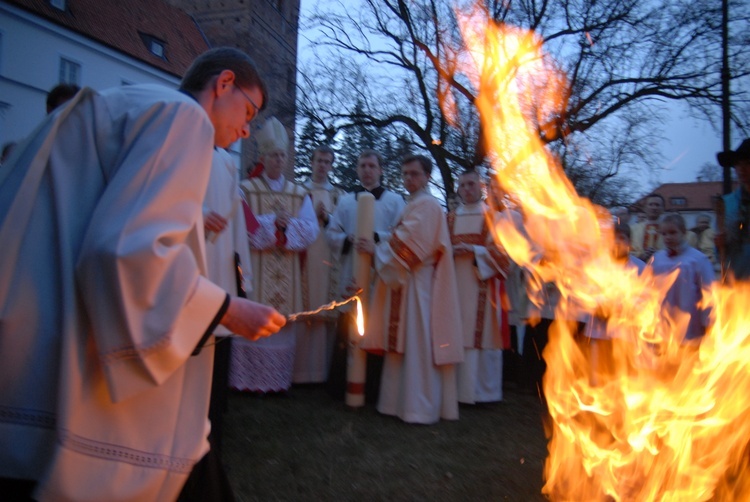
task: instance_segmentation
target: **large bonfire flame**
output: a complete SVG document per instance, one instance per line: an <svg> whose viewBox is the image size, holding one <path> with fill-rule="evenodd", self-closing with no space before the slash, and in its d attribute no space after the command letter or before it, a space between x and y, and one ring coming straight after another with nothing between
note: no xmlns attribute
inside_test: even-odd
<svg viewBox="0 0 750 502"><path fill-rule="evenodd" d="M554 157L548 153L539 137L540 124L551 123L566 104L566 80L543 51L540 40L534 33L491 22L483 10L458 15L467 52L456 59L462 63L456 69L471 79L479 92L478 105L489 151L500 188L517 202L524 221L523 230L502 219L495 224L497 240L531 278L532 297L554 283L562 298L555 318L574 319L582 312L597 312L606 317L608 334L615 334L607 372L592 372L592 357L585 341L578 340L567 322L554 323L543 355L547 363L543 386L552 421L543 492L555 500L749 500L750 490L745 473L750 432L750 353L748 333L750 324L750 284L716 285L706 296L705 308L710 308L712 326L698 347L681 344L680 336L687 319L668 315L662 310L664 296L675 277L654 277L647 269L641 277L612 259L613 233L609 215L586 199L579 198Z"/></svg>

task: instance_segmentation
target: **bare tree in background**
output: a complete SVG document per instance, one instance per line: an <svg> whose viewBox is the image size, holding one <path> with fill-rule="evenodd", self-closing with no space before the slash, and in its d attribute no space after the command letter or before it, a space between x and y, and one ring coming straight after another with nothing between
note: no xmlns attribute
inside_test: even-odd
<svg viewBox="0 0 750 502"><path fill-rule="evenodd" d="M723 180L723 174L722 167L717 164L713 163L707 162L700 167L696 176L696 181L701 182L719 182ZM732 171L733 175L735 173ZM734 176L731 177L734 179Z"/></svg>
<svg viewBox="0 0 750 502"><path fill-rule="evenodd" d="M570 95L562 112L537 125L539 135L558 155L579 192L597 202L621 202L626 183L616 180L624 168L658 165L660 106L667 100L683 100L708 117L716 117L720 109L720 3L705 0L491 0L483 3L491 19L534 30L544 40L545 48L567 75ZM395 126L409 131L415 144L435 160L446 195L454 193L453 172L482 164L484 156L475 101L478 93L464 76L452 72L457 51L463 49L453 6L469 8L470 3L429 0L362 0L358 9L349 2L320 3L307 28L313 35L314 60L305 64L299 97L301 112L315 117L321 126L338 132L365 125L386 131ZM750 73L747 14L750 9L744 1L733 0L732 78L737 82ZM733 98L733 119L738 130L748 132L748 89L737 86ZM452 95L458 119L453 127L440 106L440 99Z"/></svg>

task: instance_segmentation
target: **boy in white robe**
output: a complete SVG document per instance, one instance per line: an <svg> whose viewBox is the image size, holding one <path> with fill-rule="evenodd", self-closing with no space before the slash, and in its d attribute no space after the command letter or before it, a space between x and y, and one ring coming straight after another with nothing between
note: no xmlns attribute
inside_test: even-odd
<svg viewBox="0 0 750 502"><path fill-rule="evenodd" d="M225 146L249 134L248 124L266 101L265 88L249 56L233 48L217 48L197 58L182 80L182 93L154 85L124 86L97 94L88 88L46 119L19 148L0 178L0 365L0 477L37 482L33 497L40 500L175 500L196 462L208 451L208 403L213 355L211 333L219 322L233 332L252 339L278 331L286 320L272 309L231 295L205 278L204 238L201 206L207 184L214 145Z"/></svg>
<svg viewBox="0 0 750 502"><path fill-rule="evenodd" d="M706 333L710 320L710 308L700 305L715 278L713 267L709 259L702 253L688 244L686 226L683 217L676 213L665 215L660 224L660 230L666 249L657 251L648 264L656 275L666 275L676 270L678 274L665 296L663 309L674 321L687 314L688 318L684 331L678 334L678 341L683 342L700 339Z"/></svg>
<svg viewBox="0 0 750 502"><path fill-rule="evenodd" d="M502 311L498 282L504 280L508 273L509 263L508 257L497 248L490 230L494 217L491 209L482 199L483 184L477 171L467 171L460 175L458 181L458 192L463 203L448 215L448 224L451 236L458 288L464 345L464 361L457 368L459 402L468 404L502 401L503 367L503 341L501 337L501 318L508 314Z"/></svg>
<svg viewBox="0 0 750 502"><path fill-rule="evenodd" d="M338 273L338 263L334 260L324 232L331 221L331 216L342 194L341 190L330 183L328 175L332 168L335 156L333 151L328 145L319 145L312 153L311 165L312 175L303 185L311 199L316 214L319 230L319 235L306 251L303 264L303 283L308 284L308 303L311 311L334 300ZM305 325L297 332L293 378L293 383L321 383L326 381L331 362L335 333L335 320L338 315L336 311L328 310L306 320Z"/></svg>

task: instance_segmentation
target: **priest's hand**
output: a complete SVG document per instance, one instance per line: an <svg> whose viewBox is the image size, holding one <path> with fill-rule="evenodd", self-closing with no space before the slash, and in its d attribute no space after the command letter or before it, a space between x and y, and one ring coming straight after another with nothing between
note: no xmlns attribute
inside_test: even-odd
<svg viewBox="0 0 750 502"><path fill-rule="evenodd" d="M212 211L204 216L204 228L206 233L220 233L226 228L227 224L227 219L215 212Z"/></svg>
<svg viewBox="0 0 750 502"><path fill-rule="evenodd" d="M326 206L323 201L319 201L316 208L316 214L321 223L325 225L329 223L330 218L330 214Z"/></svg>
<svg viewBox="0 0 750 502"><path fill-rule="evenodd" d="M459 256L472 253L474 252L474 248L472 245L465 243L459 243L453 246L453 252L454 256Z"/></svg>
<svg viewBox="0 0 750 502"><path fill-rule="evenodd" d="M358 286L354 277L352 277L350 282L344 289L342 296L342 298L346 299L359 294L362 292L362 289Z"/></svg>
<svg viewBox="0 0 750 502"><path fill-rule="evenodd" d="M291 218L291 214L284 210L276 210L276 217L275 224L277 229L283 232L288 228L289 222Z"/></svg>
<svg viewBox="0 0 750 502"><path fill-rule="evenodd" d="M260 338L269 336L274 333L278 332L286 323L286 318L271 307L239 297L232 297L228 309L220 323L235 334L254 341Z"/></svg>
<svg viewBox="0 0 750 502"><path fill-rule="evenodd" d="M365 238L357 238L355 242L355 248L358 252L373 255L375 250L375 243L373 239Z"/></svg>

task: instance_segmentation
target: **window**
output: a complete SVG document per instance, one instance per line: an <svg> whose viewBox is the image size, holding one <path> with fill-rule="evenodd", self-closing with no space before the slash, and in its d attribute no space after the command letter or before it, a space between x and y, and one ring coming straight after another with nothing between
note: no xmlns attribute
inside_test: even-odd
<svg viewBox="0 0 750 502"><path fill-rule="evenodd" d="M81 65L65 58L60 58L59 77L59 83L72 84L80 86Z"/></svg>
<svg viewBox="0 0 750 502"><path fill-rule="evenodd" d="M150 49L151 53L157 56L157 57L164 58L164 45L156 40L152 40L150 44Z"/></svg>
<svg viewBox="0 0 750 502"><path fill-rule="evenodd" d="M685 206L687 203L686 198L682 197L673 197L669 199L672 206Z"/></svg>
<svg viewBox="0 0 750 502"><path fill-rule="evenodd" d="M144 44L148 51L152 54L161 59L166 60L166 43L162 40L150 35L143 33L139 33Z"/></svg>
<svg viewBox="0 0 750 502"><path fill-rule="evenodd" d="M65 11L67 6L67 1L65 0L50 0L49 3L51 6L61 11Z"/></svg>

